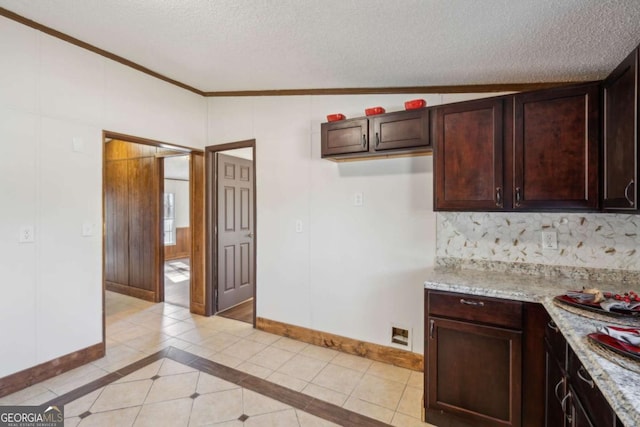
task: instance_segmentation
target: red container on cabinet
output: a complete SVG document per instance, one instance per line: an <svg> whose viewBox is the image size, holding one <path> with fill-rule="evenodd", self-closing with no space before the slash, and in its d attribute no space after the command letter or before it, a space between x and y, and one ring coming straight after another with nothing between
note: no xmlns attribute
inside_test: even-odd
<svg viewBox="0 0 640 427"><path fill-rule="evenodd" d="M385 109L383 107L377 106L378 107L373 107L365 109L365 112L366 116L381 114L385 113Z"/></svg>
<svg viewBox="0 0 640 427"><path fill-rule="evenodd" d="M346 119L345 115L344 115L340 113L335 113L337 114L331 114L326 116L329 123L330 122L338 121Z"/></svg>
<svg viewBox="0 0 640 427"><path fill-rule="evenodd" d="M404 104L405 106L405 110L410 110L424 108L426 105L426 101L423 99L416 99L408 101L407 100Z"/></svg>

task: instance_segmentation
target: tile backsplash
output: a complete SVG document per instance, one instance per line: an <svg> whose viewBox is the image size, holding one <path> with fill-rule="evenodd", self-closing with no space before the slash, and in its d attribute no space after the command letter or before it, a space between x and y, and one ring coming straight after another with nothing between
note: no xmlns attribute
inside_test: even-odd
<svg viewBox="0 0 640 427"><path fill-rule="evenodd" d="M528 263L555 266L583 267L635 271L640 271L640 215L612 214L525 213L437 212L437 258L458 258L468 260ZM542 249L541 235L543 231L553 231L557 231L558 249Z"/></svg>

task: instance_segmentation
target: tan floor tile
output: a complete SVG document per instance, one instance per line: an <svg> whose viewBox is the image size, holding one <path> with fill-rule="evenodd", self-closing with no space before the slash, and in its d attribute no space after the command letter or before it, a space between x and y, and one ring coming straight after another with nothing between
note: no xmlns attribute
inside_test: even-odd
<svg viewBox="0 0 640 427"><path fill-rule="evenodd" d="M144 312L138 313L127 318L128 321L145 327L147 328L160 329L163 327L169 326L176 323L181 321L158 313L151 312Z"/></svg>
<svg viewBox="0 0 640 427"><path fill-rule="evenodd" d="M339 366L338 365L328 364L312 381L312 383L347 395L351 394L360 381L363 376L362 372L357 371Z"/></svg>
<svg viewBox="0 0 640 427"><path fill-rule="evenodd" d="M162 402L151 404L146 404L141 408L133 427L188 427L191 410L193 403L193 399L189 398L175 400Z"/></svg>
<svg viewBox="0 0 640 427"><path fill-rule="evenodd" d="M194 426L209 425L226 421L236 420L242 413L242 389L239 388L200 396L195 399L191 415L189 426Z"/></svg>
<svg viewBox="0 0 640 427"><path fill-rule="evenodd" d="M162 376L154 381L152 386L145 400L145 404L152 403L161 402L188 397L195 393L199 374L198 372L190 372L186 373L166 376Z"/></svg>
<svg viewBox="0 0 640 427"><path fill-rule="evenodd" d="M274 347L267 347L249 359L248 361L255 364L272 370L276 370L286 362L292 358L296 354L291 352Z"/></svg>
<svg viewBox="0 0 640 427"><path fill-rule="evenodd" d="M298 341L285 337L283 337L273 343L272 346L285 350L296 353L298 353L304 349L308 344Z"/></svg>
<svg viewBox="0 0 640 427"><path fill-rule="evenodd" d="M111 334L110 331L107 331L107 336L115 341L124 342L140 337L147 335L153 332L152 329L147 328L140 325L131 324L127 329L119 333Z"/></svg>
<svg viewBox="0 0 640 427"><path fill-rule="evenodd" d="M24 389L1 398L0 399L0 405L16 405L20 404L25 401L31 399L49 391L49 390L40 383L39 383Z"/></svg>
<svg viewBox="0 0 640 427"><path fill-rule="evenodd" d="M96 360L92 362L92 365L99 367L108 372L112 372L130 364L131 363L140 359L144 358L146 354L122 344L111 347L107 347L105 357Z"/></svg>
<svg viewBox="0 0 640 427"><path fill-rule="evenodd" d="M421 411L423 391L422 388L416 388L407 386L401 398L396 411L410 416L414 418L421 418Z"/></svg>
<svg viewBox="0 0 640 427"><path fill-rule="evenodd" d="M268 397L262 395L247 389L243 389L243 413L251 416L285 410L291 408L290 406Z"/></svg>
<svg viewBox="0 0 640 427"><path fill-rule="evenodd" d="M245 338L253 334L255 330L252 325L247 323L235 321L228 319L231 322L225 326L224 330L229 333L238 336L238 337Z"/></svg>
<svg viewBox="0 0 640 427"><path fill-rule="evenodd" d="M141 380L145 379L149 379L157 374L159 370L163 363L163 360L158 360L136 371L131 373L113 383L121 383Z"/></svg>
<svg viewBox="0 0 640 427"><path fill-rule="evenodd" d="M153 380L141 380L141 381L119 384L113 384L106 386L101 394L89 410L93 413L98 412L110 411L116 409L131 407L141 405L153 383Z"/></svg>
<svg viewBox="0 0 640 427"><path fill-rule="evenodd" d="M192 324L181 321L168 326L162 328L161 331L166 334L170 335L174 337L177 337L182 334L195 328L196 327Z"/></svg>
<svg viewBox="0 0 640 427"><path fill-rule="evenodd" d="M170 313L166 314L167 316L176 319L183 321L181 320L191 319L194 315L190 313L189 309L180 307L182 308L180 308Z"/></svg>
<svg viewBox="0 0 640 427"><path fill-rule="evenodd" d="M244 426L249 427L298 427L299 425L295 410L293 409L289 409L283 411L253 416L245 421Z"/></svg>
<svg viewBox="0 0 640 427"><path fill-rule="evenodd" d="M328 402L334 404L338 406L343 406L348 397L348 395L341 393L311 383L301 391L303 393L316 398L320 400Z"/></svg>
<svg viewBox="0 0 640 427"><path fill-rule="evenodd" d="M300 391L305 388L309 383L294 377L277 372L274 372L265 379L271 382L283 386L296 391Z"/></svg>
<svg viewBox="0 0 640 427"><path fill-rule="evenodd" d="M273 334L258 330L254 330L250 335L246 336L245 340L246 339L269 345L273 343L281 338L281 336Z"/></svg>
<svg viewBox="0 0 640 427"><path fill-rule="evenodd" d="M203 372L200 372L198 381L196 389L196 392L200 394L205 394L234 389L239 388L239 386L230 382L221 379Z"/></svg>
<svg viewBox="0 0 640 427"><path fill-rule="evenodd" d="M76 427L80 424L81 420L79 417L68 417L70 418L65 417L64 422L64 426L67 427Z"/></svg>
<svg viewBox="0 0 640 427"><path fill-rule="evenodd" d="M132 426L141 407L131 407L127 408L97 413L92 413L89 417L82 419L78 426L83 427L108 427L113 426L124 427L128 427ZM65 422L65 427L66 427L66 420Z"/></svg>
<svg viewBox="0 0 640 427"><path fill-rule="evenodd" d="M369 375L365 375L353 392L352 396L366 401L395 411L405 389L405 385L397 382Z"/></svg>
<svg viewBox="0 0 640 427"><path fill-rule="evenodd" d="M243 362L234 368L262 379L266 378L272 374L273 370L248 362Z"/></svg>
<svg viewBox="0 0 640 427"><path fill-rule="evenodd" d="M199 345L210 348L216 351L222 351L233 344L239 341L241 338L238 337L223 331L221 331L212 336L208 338Z"/></svg>
<svg viewBox="0 0 640 427"><path fill-rule="evenodd" d="M197 372L197 370L189 366L174 361L170 359L164 359L162 365L158 371L158 375L163 376L172 375L191 372Z"/></svg>
<svg viewBox="0 0 640 427"><path fill-rule="evenodd" d="M418 418L414 418L401 413L396 412L393 417L391 424L397 427L437 427L428 423L424 423Z"/></svg>
<svg viewBox="0 0 640 427"><path fill-rule="evenodd" d="M89 410L99 396L102 392L104 388L101 388L65 405L64 406L64 413L65 417L74 417L79 415ZM66 420L65 423L66 426Z"/></svg>
<svg viewBox="0 0 640 427"><path fill-rule="evenodd" d="M326 362L320 361L320 360L304 356L298 354L292 358L279 368L278 372L295 377L302 380L309 382L326 366Z"/></svg>
<svg viewBox="0 0 640 427"><path fill-rule="evenodd" d="M209 355L210 356L217 352L211 348L199 346L201 345L199 345L193 344L183 349L188 352L206 359L209 359Z"/></svg>
<svg viewBox="0 0 640 427"><path fill-rule="evenodd" d="M253 356L266 348L267 345L243 339L225 348L222 352L226 354L246 360L250 359Z"/></svg>
<svg viewBox="0 0 640 427"><path fill-rule="evenodd" d="M152 332L146 335L129 340L123 343L132 348L136 350L140 351L144 353L151 354L156 352L168 346L167 345L166 342L172 337L165 334Z"/></svg>
<svg viewBox="0 0 640 427"><path fill-rule="evenodd" d="M58 395L64 394L90 382L91 382L106 375L106 371L92 364L87 364L62 374L44 381L40 384Z"/></svg>
<svg viewBox="0 0 640 427"><path fill-rule="evenodd" d="M243 360L223 353L215 353L208 357L208 360L230 367L235 368L239 365L244 362Z"/></svg>
<svg viewBox="0 0 640 427"><path fill-rule="evenodd" d="M424 386L424 376L423 372L412 371L408 382L407 383L408 386L418 388L423 388Z"/></svg>
<svg viewBox="0 0 640 427"><path fill-rule="evenodd" d="M335 358L331 360L331 363L334 364L351 369L363 372L366 372L369 367L371 366L372 362L371 360L361 357L353 355L343 353L339 353Z"/></svg>
<svg viewBox="0 0 640 427"><path fill-rule="evenodd" d="M300 426L301 427L339 427L339 425L323 419L310 414L300 410L296 410L296 412Z"/></svg>
<svg viewBox="0 0 640 427"><path fill-rule="evenodd" d="M149 311L160 314L167 315L182 309L183 308L176 305L175 305L167 303L160 303L152 307Z"/></svg>
<svg viewBox="0 0 640 427"><path fill-rule="evenodd" d="M344 408L361 414L381 421L386 423L390 422L394 414L392 410L367 402L351 396L344 405Z"/></svg>
<svg viewBox="0 0 640 427"><path fill-rule="evenodd" d="M163 343L164 346L165 344L165 348L171 346L179 349L183 349L183 350L192 345L191 343L177 338L176 337L172 337Z"/></svg>
<svg viewBox="0 0 640 427"><path fill-rule="evenodd" d="M189 342L193 344L200 344L208 338L212 336L217 333L215 330L209 329L202 327L197 327L194 329L192 329L176 337L180 339Z"/></svg>
<svg viewBox="0 0 640 427"><path fill-rule="evenodd" d="M330 361L337 356L339 352L335 350L314 345L309 345L303 349L300 353L301 354L321 360L329 362Z"/></svg>
<svg viewBox="0 0 640 427"><path fill-rule="evenodd" d="M384 363L374 361L369 368L366 373L372 375L386 379L396 381L406 385L412 372L411 370L404 368L399 367Z"/></svg>
<svg viewBox="0 0 640 427"><path fill-rule="evenodd" d="M59 396L55 393L51 391L47 391L47 392L41 394L33 397L24 401L19 404L22 405L32 405L37 406L49 401Z"/></svg>

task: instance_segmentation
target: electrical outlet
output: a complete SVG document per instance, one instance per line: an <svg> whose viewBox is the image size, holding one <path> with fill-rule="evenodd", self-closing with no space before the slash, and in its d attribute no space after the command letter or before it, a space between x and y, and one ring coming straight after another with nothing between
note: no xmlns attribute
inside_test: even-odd
<svg viewBox="0 0 640 427"><path fill-rule="evenodd" d="M303 225L302 220L296 220L295 224L295 228L297 233L302 233L303 229Z"/></svg>
<svg viewBox="0 0 640 427"><path fill-rule="evenodd" d="M19 232L19 242L22 243L31 243L35 241L34 232L34 227L32 226L21 226Z"/></svg>
<svg viewBox="0 0 640 427"><path fill-rule="evenodd" d="M543 230L541 240L542 238L542 249L557 249L558 247L557 236L557 232L555 231L544 231Z"/></svg>
<svg viewBox="0 0 640 427"><path fill-rule="evenodd" d="M362 206L363 204L363 193L359 192L355 192L353 196L353 202L354 206Z"/></svg>

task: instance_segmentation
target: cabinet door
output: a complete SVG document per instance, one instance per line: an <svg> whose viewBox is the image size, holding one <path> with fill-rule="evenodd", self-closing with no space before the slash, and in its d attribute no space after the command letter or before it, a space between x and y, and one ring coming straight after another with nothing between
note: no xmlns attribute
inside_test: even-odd
<svg viewBox="0 0 640 427"><path fill-rule="evenodd" d="M503 206L503 134L502 121L503 99L490 99L462 103L440 107L436 110L434 151L435 183L435 210L501 210Z"/></svg>
<svg viewBox="0 0 640 427"><path fill-rule="evenodd" d="M638 117L638 51L636 50L624 60L603 83L604 107L604 124L603 128L604 156L604 170L603 207L608 210L638 211L638 166L639 158L637 133Z"/></svg>
<svg viewBox="0 0 640 427"><path fill-rule="evenodd" d="M427 372L428 377L427 408L441 410L481 424L485 426L521 426L521 332L434 317L429 317Z"/></svg>
<svg viewBox="0 0 640 427"><path fill-rule="evenodd" d="M372 126L371 133L371 142L373 150L378 151L407 148L424 147L430 146L429 127L429 110L425 109L411 111L404 111L388 114L370 119Z"/></svg>
<svg viewBox="0 0 640 427"><path fill-rule="evenodd" d="M594 84L562 89L547 90L515 95L514 168L513 204L515 209L547 209L596 210L598 206L598 133L599 87Z"/></svg>
<svg viewBox="0 0 640 427"><path fill-rule="evenodd" d="M334 155L366 152L369 151L368 138L368 119L353 119L341 121L325 123L321 123L321 151L322 157Z"/></svg>
<svg viewBox="0 0 640 427"><path fill-rule="evenodd" d="M570 395L571 404L569 409L570 411L570 427L601 427L601 425L592 423L588 414L575 391L571 387L570 391L571 397Z"/></svg>

